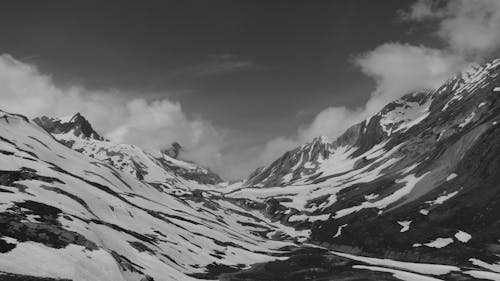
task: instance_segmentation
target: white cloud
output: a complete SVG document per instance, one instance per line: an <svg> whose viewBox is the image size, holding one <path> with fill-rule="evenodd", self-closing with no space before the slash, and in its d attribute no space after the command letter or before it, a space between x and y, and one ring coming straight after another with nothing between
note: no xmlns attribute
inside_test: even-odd
<svg viewBox="0 0 500 281"><path fill-rule="evenodd" d="M182 109L180 104L165 99L153 101L147 101L143 99L127 99L118 90L102 91L91 91L79 86L74 86L63 88L55 86L51 77L40 73L35 66L21 62L8 55L0 55L0 105L3 110L23 114L31 118L42 115L55 116L64 116L79 112L88 118L96 129L101 132L109 132L108 137L119 142L135 144L142 147L159 149L169 146L171 142L177 141L187 148L186 157L206 165L210 164L214 161L220 161L220 149L223 142L224 133L217 129L208 122L198 119L190 119Z"/></svg>
<svg viewBox="0 0 500 281"><path fill-rule="evenodd" d="M364 74L374 79L376 83L376 87L375 91L371 93L371 98L365 106L365 115L372 114L376 112L389 102L413 91L429 89L435 89L448 79L461 70L467 64L461 56L442 50L419 46L397 43L386 43L366 53L359 55L355 58L354 62Z"/></svg>
<svg viewBox="0 0 500 281"><path fill-rule="evenodd" d="M485 57L498 50L500 46L500 1L496 0L458 0L445 2L439 1L419 0L410 7L409 11L403 14L404 19L415 21L434 21L437 25L436 34L446 42L451 50L464 55L475 57Z"/></svg>

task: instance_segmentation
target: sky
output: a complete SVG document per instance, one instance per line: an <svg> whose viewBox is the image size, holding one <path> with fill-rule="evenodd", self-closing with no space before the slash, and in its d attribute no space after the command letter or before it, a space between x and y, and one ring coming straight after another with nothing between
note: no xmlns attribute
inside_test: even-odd
<svg viewBox="0 0 500 281"><path fill-rule="evenodd" d="M183 157L206 165L227 179L243 178L259 166L266 165L286 151L322 135L334 138L349 126L376 112L384 104L411 91L436 87L452 75L470 64L498 56L500 41L500 0L428 1L424 0L264 1L182 1L6 1L0 12L0 108L34 117L40 115L61 116L82 112L97 129L113 141L131 143L154 149L166 148L172 141L179 141L185 148Z"/></svg>

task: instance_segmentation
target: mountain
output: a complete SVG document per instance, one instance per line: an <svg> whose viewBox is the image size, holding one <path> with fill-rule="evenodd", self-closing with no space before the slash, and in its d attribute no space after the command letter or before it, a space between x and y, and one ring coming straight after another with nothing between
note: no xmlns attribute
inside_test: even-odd
<svg viewBox="0 0 500 281"><path fill-rule="evenodd" d="M294 243L265 239L266 235L280 229L240 207L223 199L214 192L195 188L203 186L172 173L174 180L161 186L138 178L129 172L71 149L57 141L54 137L25 117L0 111L0 280L140 280L148 275L158 280L193 280L198 278L210 278L219 271L238 269L246 264L276 259L289 251L279 250Z"/></svg>
<svg viewBox="0 0 500 281"><path fill-rule="evenodd" d="M186 180L191 180L203 184L214 184L222 182L219 176L208 169L187 161L177 159L181 146L177 143L172 144L173 147L160 151L156 151L144 150L134 145L115 143L105 139L98 134L92 127L85 117L78 113L73 116L62 118L52 118L45 116L32 120L38 125L54 136L58 141L71 148L88 156L105 162L135 176L139 179L165 187L164 183L175 181L178 179L173 175L177 175Z"/></svg>
<svg viewBox="0 0 500 281"><path fill-rule="evenodd" d="M23 116L0 111L0 280L124 280L128 281L171 280L500 280L500 125L500 59L475 66L450 79L436 90L411 93L388 104L376 114L350 128L337 139L321 137L288 152L267 166L256 170L244 182L221 183L219 177L197 164L182 160L182 145L176 144L162 151L149 151L133 145L113 143L96 132L86 118L78 114L65 118L42 117L30 120Z"/></svg>
<svg viewBox="0 0 500 281"><path fill-rule="evenodd" d="M412 93L388 104L381 111L360 123L353 126L334 141L319 138L286 153L268 166L253 173L240 188L225 195L234 198L244 198L259 202L273 202L273 207L265 211L267 217L298 229L310 229L309 242L329 249L361 255L431 263L442 263L468 267L475 265L499 269L500 244L498 234L500 230L500 103L500 59L481 65L477 65L449 80L435 91Z"/></svg>

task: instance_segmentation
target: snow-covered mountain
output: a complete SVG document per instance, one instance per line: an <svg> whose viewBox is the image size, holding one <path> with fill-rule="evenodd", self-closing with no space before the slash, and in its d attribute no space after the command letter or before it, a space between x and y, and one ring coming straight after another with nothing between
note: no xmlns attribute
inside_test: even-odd
<svg viewBox="0 0 500 281"><path fill-rule="evenodd" d="M387 105L378 113L366 120L353 126L333 142L321 137L286 153L267 167L259 169L250 176L241 188L228 192L227 197L251 199L255 202L273 202L273 207L266 210L268 218L299 229L307 229L312 231L308 241L326 248L379 257L389 257L404 260L438 263L442 262L461 266L486 265L482 260L493 264L488 268L499 272L500 226L499 222L500 174L500 59L483 65L475 66L451 79L435 91L409 94Z"/></svg>
<svg viewBox="0 0 500 281"><path fill-rule="evenodd" d="M191 180L203 184L214 184L222 182L219 176L208 169L191 162L184 161L177 158L181 146L177 143L172 144L174 147L160 151L144 150L134 145L115 143L105 139L95 132L88 120L78 113L73 116L61 118L52 118L45 116L32 120L37 124L55 137L60 142L73 149L93 158L100 160L131 174L142 180L159 185L177 180L176 175L186 180Z"/></svg>
<svg viewBox="0 0 500 281"><path fill-rule="evenodd" d="M196 189L200 184L173 174L175 181L158 184L139 179L133 174L98 159L87 156L60 143L40 127L21 115L11 114L1 111L0 119L0 271L13 274L0 280L34 280L20 275L36 276L76 280L138 280L147 275L159 280L190 280L199 277L209 278L220 269L235 269L248 264L276 259L288 252L280 249L293 243L268 240L266 234L278 231L277 227L213 193Z"/></svg>
<svg viewBox="0 0 500 281"><path fill-rule="evenodd" d="M66 118L41 117L32 121L23 116L0 111L0 280L197 280L201 279L248 280L500 280L500 124L500 59L472 68L449 80L437 90L412 93L390 103L376 114L349 129L337 139L321 137L288 152L268 166L255 171L243 182L231 184L220 183L220 178L204 167L177 158L180 144L163 151L148 151L133 145L115 143L104 139L80 113Z"/></svg>

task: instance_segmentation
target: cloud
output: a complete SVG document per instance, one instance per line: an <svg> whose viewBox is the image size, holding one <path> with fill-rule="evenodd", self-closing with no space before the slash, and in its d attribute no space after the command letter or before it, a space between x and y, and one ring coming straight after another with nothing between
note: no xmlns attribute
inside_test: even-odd
<svg viewBox="0 0 500 281"><path fill-rule="evenodd" d="M102 91L90 91L80 86L73 86L62 88L55 85L50 76L40 73L34 65L21 62L9 55L5 54L0 56L0 104L3 110L24 114L31 118L42 115L55 116L64 116L79 112L88 118L97 130L101 132L109 132L107 137L119 142L135 144L145 148L151 148L160 149L169 146L171 142L177 141L187 148L186 157L203 164L207 165L215 161L220 161L220 149L223 144L224 132L215 128L211 123L200 119L190 119L182 109L181 104L165 99L150 101L143 99L126 99L118 90Z"/></svg>
<svg viewBox="0 0 500 281"><path fill-rule="evenodd" d="M355 57L353 61L356 66L366 75L374 79L376 83L376 89L372 92L369 100L365 106L365 115L372 114L376 112L387 103L404 95L411 92L428 89L435 89L466 66L467 64L463 57L444 50L435 49L422 46L416 46L408 44L394 43L386 43L370 51Z"/></svg>
<svg viewBox="0 0 500 281"><path fill-rule="evenodd" d="M500 1L496 0L458 0L445 2L441 1L419 0L412 5L408 11L402 13L403 19L416 22L433 21L437 26L436 34L447 43L450 49L458 53L468 56L477 57L482 57L487 56L497 51L500 46Z"/></svg>

